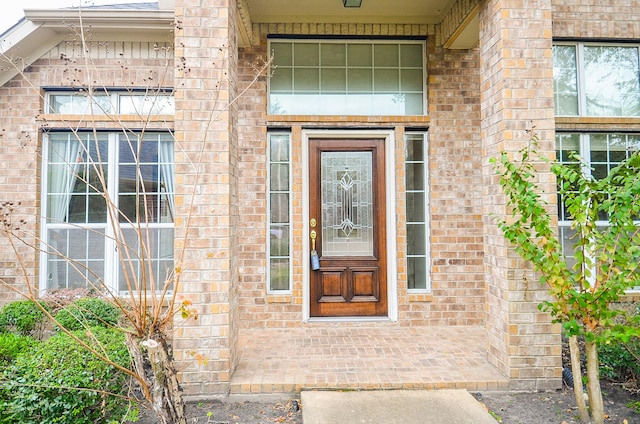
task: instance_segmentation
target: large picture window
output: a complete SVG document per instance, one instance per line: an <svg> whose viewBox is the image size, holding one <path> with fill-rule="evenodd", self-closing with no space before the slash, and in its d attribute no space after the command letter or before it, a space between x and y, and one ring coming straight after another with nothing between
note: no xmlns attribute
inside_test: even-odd
<svg viewBox="0 0 640 424"><path fill-rule="evenodd" d="M634 152L640 150L640 134L610 133L567 133L557 132L556 137L556 154L558 161L564 164L576 163L571 157L572 152L578 153L583 162L584 173L596 179L600 179L606 177L611 169L617 166ZM570 268L575 264L574 253L574 247L579 240L576 233L571 227L571 218L565 208L564 200L559 194L558 203L559 238L562 244L563 253ZM605 215L595 224L599 227L605 227L609 224Z"/></svg>
<svg viewBox="0 0 640 424"><path fill-rule="evenodd" d="M640 116L640 88L639 45L598 45L586 43L555 44L553 48L554 72L554 89L556 116Z"/></svg>
<svg viewBox="0 0 640 424"><path fill-rule="evenodd" d="M279 115L422 115L426 109L424 103L424 41L358 41L278 40L270 40L269 48L273 55L269 86L269 113Z"/></svg>
<svg viewBox="0 0 640 424"><path fill-rule="evenodd" d="M124 292L142 288L140 284L161 286L173 268L174 174L174 151L173 138L169 133L81 132L60 131L46 134L44 138L43 188L43 233L42 288L47 289L105 286L115 291Z"/></svg>

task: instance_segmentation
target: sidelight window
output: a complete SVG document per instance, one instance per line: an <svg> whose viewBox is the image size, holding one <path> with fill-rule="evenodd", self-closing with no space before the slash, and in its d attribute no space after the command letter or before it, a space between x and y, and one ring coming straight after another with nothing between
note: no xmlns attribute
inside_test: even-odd
<svg viewBox="0 0 640 424"><path fill-rule="evenodd" d="M291 186L290 178L291 166L291 150L290 133L270 133L268 137L268 189L267 187L269 216L268 223L268 279L269 283L268 291L278 293L290 291L291 285Z"/></svg>
<svg viewBox="0 0 640 424"><path fill-rule="evenodd" d="M407 245L407 270L408 290L425 291L430 290L430 279L429 254L428 243L429 231L428 186L427 137L426 133L406 133L405 138L405 173L406 195L406 223Z"/></svg>

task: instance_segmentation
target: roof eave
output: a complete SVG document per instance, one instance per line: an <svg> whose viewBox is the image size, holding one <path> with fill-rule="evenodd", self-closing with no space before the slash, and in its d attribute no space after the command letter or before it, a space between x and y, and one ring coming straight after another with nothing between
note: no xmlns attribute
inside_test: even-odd
<svg viewBox="0 0 640 424"><path fill-rule="evenodd" d="M175 15L173 10L120 10L91 8L93 9L25 9L25 16L27 20L43 27L61 30L67 30L70 25L77 25L90 26L94 29L118 29L150 31L157 30L168 30L173 24Z"/></svg>
<svg viewBox="0 0 640 424"><path fill-rule="evenodd" d="M63 40L63 35L49 28L44 28L27 20L23 20L6 32L0 42L0 86L2 86L25 69L57 44Z"/></svg>
<svg viewBox="0 0 640 424"><path fill-rule="evenodd" d="M145 41L173 41L174 10L144 10L66 9L27 9L25 13L25 18L4 33L0 43L0 86L2 86L66 38L73 32L77 32L81 22L84 28L91 28L92 40L124 41L128 40Z"/></svg>

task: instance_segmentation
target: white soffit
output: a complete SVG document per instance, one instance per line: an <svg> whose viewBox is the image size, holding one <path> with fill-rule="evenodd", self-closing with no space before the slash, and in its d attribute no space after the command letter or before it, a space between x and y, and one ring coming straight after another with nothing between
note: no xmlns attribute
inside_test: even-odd
<svg viewBox="0 0 640 424"><path fill-rule="evenodd" d="M479 7L476 7L463 21L458 28L445 43L443 47L450 49L470 49L476 47L479 41L479 25L480 21L479 16Z"/></svg>
<svg viewBox="0 0 640 424"><path fill-rule="evenodd" d="M91 28L91 40L125 41L129 40L144 41L173 41L174 10L129 10L95 9L28 9L25 13L25 18L5 33L0 41L0 87L65 39L77 38L80 22L85 29Z"/></svg>
<svg viewBox="0 0 640 424"><path fill-rule="evenodd" d="M32 63L39 58L65 38L51 29L45 29L27 20L23 20L13 27L0 41L0 86L3 85Z"/></svg>
<svg viewBox="0 0 640 424"><path fill-rule="evenodd" d="M341 0L247 0L253 23L375 23L384 24L388 23L407 24L435 24L441 22L444 17L457 0L363 0L360 8L344 8Z"/></svg>

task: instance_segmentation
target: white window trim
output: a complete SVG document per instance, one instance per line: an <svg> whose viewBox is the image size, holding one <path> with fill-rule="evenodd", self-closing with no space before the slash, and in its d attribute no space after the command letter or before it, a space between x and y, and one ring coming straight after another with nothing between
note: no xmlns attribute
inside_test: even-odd
<svg viewBox="0 0 640 424"><path fill-rule="evenodd" d="M422 294L431 293L431 273L430 240L430 203L429 164L429 152L428 131L406 131L404 135L419 134L423 135L423 162L422 160L424 171L424 206L425 244L425 257L426 265L425 269L426 277L426 283L425 288L413 289L407 288L408 293L413 294ZM419 163L416 161L407 162L405 158L404 164L409 163ZM405 188L405 193L409 191ZM407 254L407 260L409 257L408 252Z"/></svg>
<svg viewBox="0 0 640 424"><path fill-rule="evenodd" d="M563 42L554 42L553 46L574 46L576 54L576 70L578 105L578 115L555 115L565 117L586 117L609 118L638 118L638 116L620 115L605 116L597 115L586 115L587 108L586 101L586 80L584 66L584 46L599 47L635 47L638 53L638 58L640 63L640 44L634 43L625 43L605 42L601 43L595 42L573 42L565 41Z"/></svg>
<svg viewBox="0 0 640 424"><path fill-rule="evenodd" d="M267 259L266 275L267 295L284 295L291 294L293 289L293 260L292 256L293 250L293 229L292 174L292 143L291 132L287 131L268 131L267 156L267 188L266 192L267 216L266 223L267 221L267 240L266 261ZM270 139L272 135L287 135L289 142L289 159L288 163L289 187L289 208L289 215L289 290L273 290L271 287L271 253L271 244L270 239L271 223L270 219L271 205L270 199L271 189L270 178L271 158Z"/></svg>
<svg viewBox="0 0 640 424"><path fill-rule="evenodd" d="M320 130L310 129L302 131L302 167L303 173L302 196L303 234L309 234L310 229L309 222L309 170L307 165L309 161L309 139L314 138L350 139L359 138L367 139L372 138L384 138L385 150L386 207L387 265L387 286L388 312L387 317L354 317L310 318L310 308L309 284L310 278L310 248L309 237L303 237L302 255L303 273L303 322L316 321L333 322L356 321L378 321L383 320L398 321L397 245L396 238L396 190L395 183L396 173L395 150L395 133L391 130Z"/></svg>
<svg viewBox="0 0 640 424"><path fill-rule="evenodd" d="M42 156L41 188L40 192L41 204L40 220L39 289L41 293L45 293L49 290L48 285L48 252L50 248L48 244L48 230L54 228L105 228L104 282L103 287L115 295L125 295L129 292L119 290L118 271L119 263L114 232L114 226L109 213L105 223L93 223L71 224L66 223L52 224L47 222L48 194L48 164L49 134L45 133L43 139ZM107 186L111 188L109 194L117 203L118 195L117 191L119 166L117 158L119 157L118 144L118 131L108 132L109 157L107 159L108 169L108 177ZM175 223L151 223L148 228L175 228ZM122 228L131 227L136 224L116 223Z"/></svg>
<svg viewBox="0 0 640 424"><path fill-rule="evenodd" d="M591 148L590 137L593 134L598 134L598 132L570 132L572 131L564 132L562 133L574 134L578 133L580 138L579 143L579 150L578 155L583 159L583 173L589 177L591 174L591 163L590 146ZM573 220L566 220L558 218L558 227L570 228L572 224ZM596 223L596 227L604 227L609 226L609 221L598 220ZM591 285L595 284L595 270L593 270L588 280ZM640 293L640 287L626 290L626 293L633 294ZM629 134L629 132L621 131L615 133L624 134ZM636 221L635 224L640 227L640 221ZM557 208L561 208L559 204ZM559 232L557 236L561 236ZM589 154L587 159L587 153ZM573 257L573 252L571 252L571 253Z"/></svg>
<svg viewBox="0 0 640 424"><path fill-rule="evenodd" d="M121 114L120 109L121 104L120 97L134 97L143 100L147 98L163 98L171 100L171 110L155 112L142 110L132 113L146 116L150 116L171 114L175 114L175 100L172 91L163 89L154 91L117 89L111 90L96 88L93 93L93 96L104 97L108 97L112 110L107 112L112 115ZM63 96L86 95L87 99L91 97L86 91L72 90L53 90L47 92L45 96L45 110L47 114L56 114L63 115L64 113L51 110L51 98L54 96ZM92 110L94 115L105 115L107 114L96 105L96 108ZM70 115L84 115L91 114L88 112L81 113L75 112ZM130 112L124 115L133 114Z"/></svg>
<svg viewBox="0 0 640 424"><path fill-rule="evenodd" d="M338 39L316 38L309 39L299 38L279 38L269 38L267 41L268 47L268 51L271 52L271 42L283 42L300 43L317 44L324 43L328 44L332 43L337 44L397 44L401 43L408 44L419 44L422 48L422 97L423 111L421 116L428 115L428 98L427 75L427 54L426 41L406 38L388 39L365 39L361 40L353 39ZM271 110L270 100L271 96L271 87L270 78L267 78L267 111ZM288 114L284 114L280 116L300 115L296 112ZM332 114L319 114L323 116L332 116ZM272 70L270 64L270 72L274 71ZM404 115L407 116L416 116L414 115Z"/></svg>

